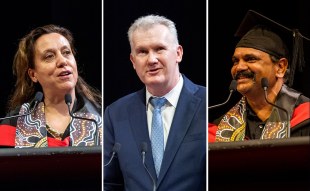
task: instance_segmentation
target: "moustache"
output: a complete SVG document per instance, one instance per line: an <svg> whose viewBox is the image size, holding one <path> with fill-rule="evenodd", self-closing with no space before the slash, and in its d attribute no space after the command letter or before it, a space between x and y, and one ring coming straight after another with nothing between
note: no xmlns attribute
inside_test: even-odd
<svg viewBox="0 0 310 191"><path fill-rule="evenodd" d="M242 77L243 78L247 78L254 79L255 77L255 73L254 73L250 71L240 71L239 73L238 71L234 77L235 80L237 80Z"/></svg>

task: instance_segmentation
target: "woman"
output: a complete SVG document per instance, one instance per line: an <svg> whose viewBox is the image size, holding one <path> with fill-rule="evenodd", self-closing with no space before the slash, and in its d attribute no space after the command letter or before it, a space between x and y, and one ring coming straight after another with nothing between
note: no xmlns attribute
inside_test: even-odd
<svg viewBox="0 0 310 191"><path fill-rule="evenodd" d="M13 73L16 77L16 84L8 105L10 111L6 116L16 116L6 118L1 122L0 131L0 145L5 146L12 146L20 148L25 147L44 147L67 146L90 146L102 144L102 138L101 95L99 91L89 86L78 74L77 64L75 58L74 40L70 31L65 28L54 25L46 25L33 30L20 40L19 47L14 58L13 69ZM72 104L67 99L65 102L65 96L73 100ZM43 92L43 98L41 103L40 93L36 92Z"/></svg>

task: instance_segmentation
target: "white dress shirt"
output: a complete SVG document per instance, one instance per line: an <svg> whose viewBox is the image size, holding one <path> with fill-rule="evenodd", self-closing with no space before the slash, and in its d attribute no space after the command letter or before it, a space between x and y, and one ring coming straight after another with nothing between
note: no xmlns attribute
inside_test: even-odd
<svg viewBox="0 0 310 191"><path fill-rule="evenodd" d="M183 85L183 78L181 74L179 80L177 84L170 92L163 96L161 97L165 97L167 99L167 103L161 109L163 118L164 136L164 147L165 149L166 145L170 129L174 115L179 98ZM151 129L153 110L153 106L150 104L149 99L154 96L147 90L146 91L146 107L148 128L149 136L151 136Z"/></svg>

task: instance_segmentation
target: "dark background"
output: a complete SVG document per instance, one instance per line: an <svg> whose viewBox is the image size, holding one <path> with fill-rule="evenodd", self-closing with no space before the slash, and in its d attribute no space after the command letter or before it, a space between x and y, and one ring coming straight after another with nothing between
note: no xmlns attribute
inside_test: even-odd
<svg viewBox="0 0 310 191"><path fill-rule="evenodd" d="M208 45L209 49L208 56L208 96L209 106L222 103L228 98L229 92L229 86L232 79L230 72L232 64L231 58L233 54L235 45L239 39L234 38L234 34L239 26L248 9L252 9L289 28L298 28L303 35L310 38L310 24L309 20L310 16L310 12L306 0L282 1L277 1L273 2L269 0L235 0L228 4L224 3L220 1L210 0L208 4L209 7L208 12ZM306 96L310 97L310 87L309 83L310 70L309 41L304 40L306 60L306 67L302 73L296 71L293 87L297 90L302 91ZM231 100L225 105L215 109L209 110L209 122L228 111L241 97L239 93L235 92L232 96Z"/></svg>
<svg viewBox="0 0 310 191"><path fill-rule="evenodd" d="M104 2L104 92L104 107L115 101L119 98L140 89L145 86L140 81L129 59L130 51L130 46L127 37L127 31L131 24L136 19L141 16L149 14L157 14L165 16L175 22L178 32L179 42L184 48L183 60L180 64L180 71L195 83L206 86L206 1L200 0L195 2L186 0L154 0L150 1L140 0L108 0Z"/></svg>
<svg viewBox="0 0 310 191"><path fill-rule="evenodd" d="M77 50L76 60L80 71L80 74L89 84L102 91L102 0L91 0L93 1L81 0L29 0L27 1L8 1L2 4L0 9L1 27L1 35L0 58L1 67L0 74L1 83L0 88L0 117L4 116L6 112L6 108L9 95L14 87L15 81L12 74L12 65L14 56L17 49L19 40L31 30L36 27L48 24L56 24L65 27L71 31L75 39L75 46Z"/></svg>
<svg viewBox="0 0 310 191"><path fill-rule="evenodd" d="M117 99L134 91L141 89L143 86L136 74L129 59L130 49L127 37L127 31L131 23L140 16L152 13L166 16L175 22L179 36L179 41L184 49L183 60L180 64L180 71L196 83L205 85L207 80L209 106L220 103L227 99L229 93L228 88L231 80L230 69L232 65L231 60L236 40L234 34L248 9L252 9L290 28L298 28L304 36L310 37L309 13L306 0L284 1L275 6L268 0L237 0L229 2L210 0L207 6L205 1L192 2L185 0L165 0L155 1L133 0L116 0L103 2L103 10L104 23L102 27L102 0L94 0L90 1L82 0L77 1L71 0L32 0L30 1L9 1L2 5L0 13L1 19L1 34L0 59L1 67L0 74L2 82L0 88L0 117L5 115L5 109L8 97L14 87L15 80L12 75L12 63L19 39L35 27L51 23L61 25L71 30L75 38L78 53L76 58L79 65L80 75L86 79L88 83L104 92L104 106L108 105ZM306 96L310 97L310 90L309 79L310 69L309 46L310 42L304 41L307 65L303 73L297 72L295 78L293 88L303 92ZM209 121L222 114L233 105L241 96L236 91L227 105L209 111ZM206 16L208 16L208 50L206 50L206 25L207 21ZM102 56L104 56L104 73L102 78ZM102 55L102 35L103 35L104 50ZM206 69L206 59L208 55L208 66ZM105 83L102 90L102 79ZM206 71L208 73L206 81Z"/></svg>

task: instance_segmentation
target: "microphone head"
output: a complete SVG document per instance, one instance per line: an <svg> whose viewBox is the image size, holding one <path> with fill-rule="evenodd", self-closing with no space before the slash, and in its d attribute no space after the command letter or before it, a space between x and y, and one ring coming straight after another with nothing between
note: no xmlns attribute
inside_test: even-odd
<svg viewBox="0 0 310 191"><path fill-rule="evenodd" d="M262 78L261 80L261 84L262 88L267 89L269 85L268 84L268 79L266 78Z"/></svg>
<svg viewBox="0 0 310 191"><path fill-rule="evenodd" d="M72 99L71 94L65 94L65 103L67 104L71 104L72 103Z"/></svg>
<svg viewBox="0 0 310 191"><path fill-rule="evenodd" d="M230 85L229 88L230 91L235 91L237 88L237 81L236 80L232 80Z"/></svg>
<svg viewBox="0 0 310 191"><path fill-rule="evenodd" d="M147 149L147 143L146 142L142 142L141 145L141 151L143 152L147 152L148 147Z"/></svg>
<svg viewBox="0 0 310 191"><path fill-rule="evenodd" d="M119 143L115 143L115 144L112 149L112 151L116 153L120 150L121 146L121 144Z"/></svg>
<svg viewBox="0 0 310 191"><path fill-rule="evenodd" d="M37 102L41 102L43 98L43 93L39 91L35 94L35 96L34 101Z"/></svg>

